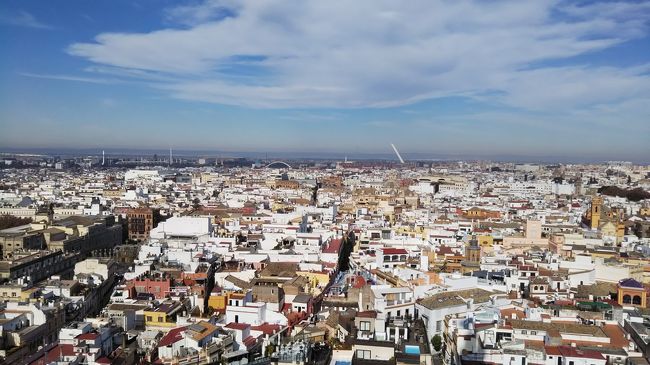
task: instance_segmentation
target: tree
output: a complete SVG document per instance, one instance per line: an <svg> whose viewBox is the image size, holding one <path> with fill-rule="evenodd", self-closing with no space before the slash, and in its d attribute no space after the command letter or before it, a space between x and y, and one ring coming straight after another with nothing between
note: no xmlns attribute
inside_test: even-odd
<svg viewBox="0 0 650 365"><path fill-rule="evenodd" d="M432 344L435 351L438 352L441 350L442 344L442 339L440 335L439 334L435 334L437 335L434 335L431 341Z"/></svg>
<svg viewBox="0 0 650 365"><path fill-rule="evenodd" d="M192 200L193 206L193 208L198 209L201 205L201 200L197 197Z"/></svg>
<svg viewBox="0 0 650 365"><path fill-rule="evenodd" d="M351 231L343 235L340 252L339 254L338 267L339 271L348 271L350 266L350 256L354 248L355 242L355 238L354 233Z"/></svg>
<svg viewBox="0 0 650 365"><path fill-rule="evenodd" d="M316 206L318 202L318 194L319 186L318 181L315 186L314 186L312 190L312 194L311 201L312 205Z"/></svg>
<svg viewBox="0 0 650 365"><path fill-rule="evenodd" d="M31 223L33 219L29 218L22 218L10 215L1 215L0 218L0 229L4 229L11 228Z"/></svg>
<svg viewBox="0 0 650 365"><path fill-rule="evenodd" d="M650 199L650 192L645 191L641 188L630 189L626 189L620 188L616 186L604 186L597 191L603 195L612 196L622 197L626 198L631 201L636 202L646 199Z"/></svg>
<svg viewBox="0 0 650 365"><path fill-rule="evenodd" d="M265 352L265 356L270 357L274 352L275 354L275 345L273 344L268 344L266 347Z"/></svg>

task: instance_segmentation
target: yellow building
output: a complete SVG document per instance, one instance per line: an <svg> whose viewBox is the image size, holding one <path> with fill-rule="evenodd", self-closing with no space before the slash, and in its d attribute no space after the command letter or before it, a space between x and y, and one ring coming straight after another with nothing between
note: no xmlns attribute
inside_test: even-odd
<svg viewBox="0 0 650 365"><path fill-rule="evenodd" d="M170 301L161 304L157 307L148 309L143 311L145 322L145 326L147 330L152 329L168 330L177 326L176 318L180 311L183 307L180 302Z"/></svg>
<svg viewBox="0 0 650 365"><path fill-rule="evenodd" d="M300 276L303 276L309 279L309 284L311 288L316 288L314 287L320 286L325 287L329 282L330 278L329 273L325 272L318 272L300 271L295 273Z"/></svg>
<svg viewBox="0 0 650 365"><path fill-rule="evenodd" d="M209 296L208 301L208 307L210 307L219 312L224 313L226 308L227 298L227 294L223 293L217 294L215 294L214 293Z"/></svg>
<svg viewBox="0 0 650 365"><path fill-rule="evenodd" d="M614 251L595 251L591 253L591 255L593 259L600 258L604 259L613 258L617 258L619 254Z"/></svg>
<svg viewBox="0 0 650 365"><path fill-rule="evenodd" d="M494 244L494 240L492 236L490 235L479 235L475 237L479 243L480 246L483 247L490 247Z"/></svg>
<svg viewBox="0 0 650 365"><path fill-rule="evenodd" d="M212 293L208 299L208 306L213 308L216 311L223 313L225 313L226 308L228 303L230 299L235 298L240 300L244 298L244 294L231 291L224 291L220 293Z"/></svg>
<svg viewBox="0 0 650 365"><path fill-rule="evenodd" d="M650 216L650 207L641 207L639 211L639 215L642 216Z"/></svg>
<svg viewBox="0 0 650 365"><path fill-rule="evenodd" d="M617 300L619 305L624 306L633 306L637 307L646 308L647 302L647 296L646 291L642 284L635 280L630 278L621 280L618 284L617 291Z"/></svg>
<svg viewBox="0 0 650 365"><path fill-rule="evenodd" d="M602 207L603 201L602 197L594 196L591 203L590 214L591 219L590 223L591 229L598 229L600 222Z"/></svg>
<svg viewBox="0 0 650 365"><path fill-rule="evenodd" d="M423 237L424 231L425 233L424 227L420 226L401 226L396 229L396 234L400 236L408 236L412 238L419 238Z"/></svg>
<svg viewBox="0 0 650 365"><path fill-rule="evenodd" d="M40 288L33 287L31 288L26 288L19 285L2 285L0 288L0 301L23 302L27 302L36 301L37 293L40 292Z"/></svg>

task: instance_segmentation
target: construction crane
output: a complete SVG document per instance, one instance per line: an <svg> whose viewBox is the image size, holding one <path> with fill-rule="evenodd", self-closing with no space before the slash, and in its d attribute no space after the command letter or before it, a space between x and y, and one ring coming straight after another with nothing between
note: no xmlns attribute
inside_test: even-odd
<svg viewBox="0 0 650 365"><path fill-rule="evenodd" d="M405 162L403 158L401 156L395 145L391 143L391 147L392 147L399 160L401 164L405 164Z"/></svg>

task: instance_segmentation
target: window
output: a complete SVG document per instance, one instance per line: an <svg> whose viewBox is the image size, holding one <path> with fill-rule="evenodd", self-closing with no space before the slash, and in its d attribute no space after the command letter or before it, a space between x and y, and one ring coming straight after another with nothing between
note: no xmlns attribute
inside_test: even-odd
<svg viewBox="0 0 650 365"><path fill-rule="evenodd" d="M239 323L239 319L238 315L235 315L235 323Z"/></svg>
<svg viewBox="0 0 650 365"><path fill-rule="evenodd" d="M370 331L370 322L368 321L361 321L360 324L360 330L363 331Z"/></svg>
<svg viewBox="0 0 650 365"><path fill-rule="evenodd" d="M437 321L436 322L436 332L440 332L442 329L442 322L443 321L439 320Z"/></svg>
<svg viewBox="0 0 650 365"><path fill-rule="evenodd" d="M371 359L371 354L370 350L357 350L357 358L362 359Z"/></svg>
<svg viewBox="0 0 650 365"><path fill-rule="evenodd" d="M532 335L536 335L537 334L536 331L531 331L530 335L531 334Z"/></svg>
<svg viewBox="0 0 650 365"><path fill-rule="evenodd" d="M569 365L574 365L574 361L569 361Z"/></svg>
<svg viewBox="0 0 650 365"><path fill-rule="evenodd" d="M526 335L527 333L527 331L526 330L522 330L521 333L522 335Z"/></svg>
<svg viewBox="0 0 650 365"><path fill-rule="evenodd" d="M147 321L152 321L152 316L147 316L147 320L146 318Z"/></svg>

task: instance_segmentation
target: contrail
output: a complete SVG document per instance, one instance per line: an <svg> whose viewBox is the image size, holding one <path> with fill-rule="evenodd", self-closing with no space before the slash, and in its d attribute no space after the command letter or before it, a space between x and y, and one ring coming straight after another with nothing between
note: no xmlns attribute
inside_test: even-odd
<svg viewBox="0 0 650 365"><path fill-rule="evenodd" d="M391 147L392 147L395 153L400 161L401 164L404 164L405 162L401 156L395 145L391 143Z"/></svg>

